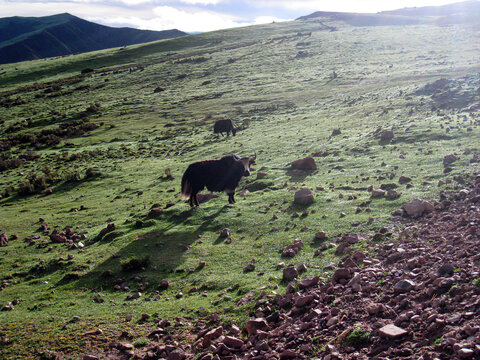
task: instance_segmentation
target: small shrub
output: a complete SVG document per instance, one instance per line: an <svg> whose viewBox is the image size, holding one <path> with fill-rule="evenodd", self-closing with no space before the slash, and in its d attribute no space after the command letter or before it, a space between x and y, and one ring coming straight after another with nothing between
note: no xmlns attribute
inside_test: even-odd
<svg viewBox="0 0 480 360"><path fill-rule="evenodd" d="M90 68L85 68L81 70L81 74L86 74L94 72L94 69Z"/></svg>
<svg viewBox="0 0 480 360"><path fill-rule="evenodd" d="M135 340L133 344L135 348L139 348L144 347L147 345L148 345L149 341L147 338L140 338L136 340Z"/></svg>
<svg viewBox="0 0 480 360"><path fill-rule="evenodd" d="M4 194L3 195L5 198L10 196L10 195L14 193L15 190L13 186L6 186L8 187L4 190Z"/></svg>
<svg viewBox="0 0 480 360"><path fill-rule="evenodd" d="M150 264L151 262L150 258L148 255L141 258L131 258L121 263L122 271L126 272L141 271L145 270Z"/></svg>
<svg viewBox="0 0 480 360"><path fill-rule="evenodd" d="M101 239L104 241L110 241L117 237L121 236L124 233L117 231L113 231L108 233Z"/></svg>
<svg viewBox="0 0 480 360"><path fill-rule="evenodd" d="M15 159L11 159L7 160L0 159L0 172L6 171L7 170L16 168L22 165L24 161L22 159L16 158Z"/></svg>
<svg viewBox="0 0 480 360"><path fill-rule="evenodd" d="M345 339L345 343L350 346L357 347L362 347L368 344L369 343L371 334L367 332L361 328L358 327L353 330Z"/></svg>
<svg viewBox="0 0 480 360"><path fill-rule="evenodd" d="M88 179L100 176L101 174L101 172L97 168L91 167L93 168L87 168L86 173L86 178Z"/></svg>
<svg viewBox="0 0 480 360"><path fill-rule="evenodd" d="M22 196L26 196L34 193L35 191L34 185L29 182L31 181L26 180L24 181L22 181L18 189L18 194Z"/></svg>
<svg viewBox="0 0 480 360"><path fill-rule="evenodd" d="M64 181L67 182L77 182L81 180L81 178L80 174L78 170L70 170L72 171L67 171L64 177Z"/></svg>

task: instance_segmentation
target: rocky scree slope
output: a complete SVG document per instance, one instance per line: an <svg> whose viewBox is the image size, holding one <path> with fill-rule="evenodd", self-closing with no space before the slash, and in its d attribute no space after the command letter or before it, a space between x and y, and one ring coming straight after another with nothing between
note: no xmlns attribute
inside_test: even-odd
<svg viewBox="0 0 480 360"><path fill-rule="evenodd" d="M256 300L254 317L247 319L243 330L234 325L221 327L217 313L192 323L186 319L178 319L174 325L165 320L158 320L157 327L147 336L154 341L146 349L139 352L123 341L109 344L109 356L120 358L159 359L298 359L317 358L327 360L342 359L474 359L480 356L480 176L479 172L467 178L457 177L457 190L447 193L442 192L432 211L420 218L393 217L404 226L400 233L389 233L390 228L383 228L371 238L373 256L361 251L346 252L340 263L325 270L333 270L333 276L329 280L316 277L290 282L285 294L270 295L263 293L258 297L248 293L237 305ZM171 335L190 325L189 334ZM361 234L344 235L344 241L350 241ZM286 267L284 273L285 278L291 272ZM386 236L390 240L378 241Z"/></svg>

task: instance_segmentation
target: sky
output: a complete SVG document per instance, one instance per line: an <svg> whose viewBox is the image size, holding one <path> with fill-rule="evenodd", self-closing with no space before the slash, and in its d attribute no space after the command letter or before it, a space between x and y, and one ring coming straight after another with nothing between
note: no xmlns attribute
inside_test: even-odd
<svg viewBox="0 0 480 360"><path fill-rule="evenodd" d="M67 12L84 19L105 25L117 27L126 26L141 29L157 30L178 29L190 33L211 31L221 29L290 20L318 11L334 11L371 13L408 7L434 6L457 2L460 0L301 0L0 0L0 17L21 16L44 16Z"/></svg>

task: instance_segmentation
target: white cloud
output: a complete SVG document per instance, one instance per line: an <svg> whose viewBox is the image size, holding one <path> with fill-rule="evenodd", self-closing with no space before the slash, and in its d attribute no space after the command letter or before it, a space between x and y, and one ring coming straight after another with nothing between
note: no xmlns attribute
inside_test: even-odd
<svg viewBox="0 0 480 360"><path fill-rule="evenodd" d="M268 16L259 16L254 19L254 24L266 24L274 22L278 22L287 21L290 19L281 19L276 17Z"/></svg>
<svg viewBox="0 0 480 360"><path fill-rule="evenodd" d="M398 9L406 7L436 6L461 1L461 0L381 0L339 0L335 1L315 0L245 0L251 7L266 8L281 8L289 10L302 11L334 11L353 12L374 13L380 11Z"/></svg>
<svg viewBox="0 0 480 360"><path fill-rule="evenodd" d="M119 0L123 3L129 6L134 6L142 4L153 3L153 0Z"/></svg>
<svg viewBox="0 0 480 360"><path fill-rule="evenodd" d="M171 28L176 28L188 32L208 31L247 25L241 19L234 16L208 11L204 10L190 9L180 9L168 6L160 6L153 9L155 16L153 19L149 20L150 28L156 30Z"/></svg>
<svg viewBox="0 0 480 360"><path fill-rule="evenodd" d="M180 2L192 5L198 4L203 5L215 5L223 1L221 0L179 0Z"/></svg>

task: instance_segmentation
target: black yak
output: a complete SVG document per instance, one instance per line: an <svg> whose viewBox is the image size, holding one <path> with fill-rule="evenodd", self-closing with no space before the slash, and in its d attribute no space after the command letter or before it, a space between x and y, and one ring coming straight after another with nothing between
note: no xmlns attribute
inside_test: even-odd
<svg viewBox="0 0 480 360"><path fill-rule="evenodd" d="M220 133L223 137L223 133L226 132L228 137L231 131L233 136L237 135L236 134L236 130L233 125L233 123L231 119L220 119L215 122L214 127L214 131L215 135Z"/></svg>
<svg viewBox="0 0 480 360"><path fill-rule="evenodd" d="M190 207L199 206L197 196L198 192L202 190L206 187L209 191L219 192L224 191L228 194L229 205L235 203L234 194L240 180L244 176L250 176L250 165L255 162L256 156L240 158L239 156L231 154L232 155L226 155L219 159L200 161L190 164L183 175L181 184L182 200L189 200Z"/></svg>

